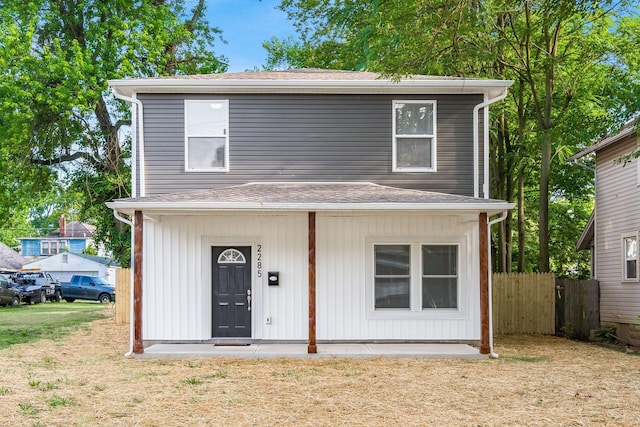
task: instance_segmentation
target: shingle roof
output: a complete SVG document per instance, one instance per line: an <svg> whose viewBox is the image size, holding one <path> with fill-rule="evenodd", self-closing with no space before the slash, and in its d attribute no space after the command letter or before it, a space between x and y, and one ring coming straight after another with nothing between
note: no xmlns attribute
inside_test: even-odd
<svg viewBox="0 0 640 427"><path fill-rule="evenodd" d="M18 270L30 261L3 243L0 242L0 270Z"/></svg>
<svg viewBox="0 0 640 427"><path fill-rule="evenodd" d="M404 210L499 210L511 209L513 205L503 201L440 193L390 187L369 183L250 183L236 186L135 198L121 199L108 203L109 207L125 210L153 209L188 210L198 209L221 210L240 210L244 209L267 210Z"/></svg>
<svg viewBox="0 0 640 427"><path fill-rule="evenodd" d="M158 79L195 80L325 80L329 81L336 80L378 80L383 79L379 73L362 71L332 70L313 68L306 68L304 69L299 69L272 71L249 71L241 72L195 75L171 76L158 77ZM466 79L461 77L439 76L413 75L404 78L411 80L476 80L481 81L484 79Z"/></svg>
<svg viewBox="0 0 640 427"><path fill-rule="evenodd" d="M510 81L457 77L416 75L404 76L399 79L384 78L379 73L354 71L313 69L298 69L281 71L266 71L157 77L110 80L108 85L121 95L130 96L134 93L420 93L486 93L493 96L503 93L514 82Z"/></svg>
<svg viewBox="0 0 640 427"><path fill-rule="evenodd" d="M67 238L91 238L95 230L95 226L77 221L71 221L66 224L65 232L64 236L60 236L60 229L55 230L46 236L48 238L58 238L62 237Z"/></svg>

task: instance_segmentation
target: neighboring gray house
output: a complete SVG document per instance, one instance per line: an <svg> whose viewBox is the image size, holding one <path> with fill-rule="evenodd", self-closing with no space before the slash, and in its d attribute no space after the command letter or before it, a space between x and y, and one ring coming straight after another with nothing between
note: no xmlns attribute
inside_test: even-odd
<svg viewBox="0 0 640 427"><path fill-rule="evenodd" d="M633 151L639 145L637 121L628 123L618 134L606 137L570 158L573 162L592 153L596 155L596 183L595 210L578 243L578 249L592 249L592 275L600 283L600 322L617 324L617 336L640 345L640 332L636 326L640 315L640 257L638 249L640 234L640 166L637 158L624 165L615 160Z"/></svg>
<svg viewBox="0 0 640 427"><path fill-rule="evenodd" d="M0 272L13 272L18 270L24 266L29 260L25 258L9 247L3 243L0 242Z"/></svg>
<svg viewBox="0 0 640 427"><path fill-rule="evenodd" d="M513 204L488 198L488 106L504 98L511 81L416 76L395 82L373 73L307 69L291 71L239 73L109 81L111 89L133 107L133 197L107 203L122 221L133 222L134 272L134 352L143 352L144 346L154 342L307 342L309 353L317 352L317 342L478 342L482 354L490 353L490 313L488 217L511 210Z"/></svg>

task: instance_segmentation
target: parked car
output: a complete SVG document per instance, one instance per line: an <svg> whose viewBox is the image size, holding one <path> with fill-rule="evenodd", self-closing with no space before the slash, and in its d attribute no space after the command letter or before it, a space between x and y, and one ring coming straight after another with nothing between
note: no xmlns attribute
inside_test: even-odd
<svg viewBox="0 0 640 427"><path fill-rule="evenodd" d="M19 290L22 301L29 304L50 301L57 302L61 301L61 294L60 285L49 273L42 271L37 267L32 269L25 269L21 270L14 275L16 286Z"/></svg>
<svg viewBox="0 0 640 427"><path fill-rule="evenodd" d="M80 275L72 275L70 283L61 285L62 297L68 302L72 302L78 299L98 301L104 303L115 302L115 287L102 278L94 276Z"/></svg>
<svg viewBox="0 0 640 427"><path fill-rule="evenodd" d="M0 274L0 305L4 306L9 305L14 306L18 306L20 303L20 291L14 287L12 282L4 275Z"/></svg>

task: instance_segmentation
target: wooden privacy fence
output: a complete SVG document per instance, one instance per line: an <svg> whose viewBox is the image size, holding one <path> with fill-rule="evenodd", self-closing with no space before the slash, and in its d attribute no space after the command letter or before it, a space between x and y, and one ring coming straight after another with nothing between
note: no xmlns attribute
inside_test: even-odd
<svg viewBox="0 0 640 427"><path fill-rule="evenodd" d="M130 320L130 296L131 270L122 268L116 270L116 292L115 315L115 320L117 325L128 324Z"/></svg>
<svg viewBox="0 0 640 427"><path fill-rule="evenodd" d="M552 335L557 332L556 325L564 331L570 330L577 334L576 338L588 338L590 329L597 329L599 320L598 299L598 286L597 281L576 282L558 279L558 300L556 300L556 279L552 273L494 273L493 277L493 325L495 334L547 334ZM130 309L131 269L117 269L116 274L116 293L115 316L116 324L128 324L130 320ZM555 320L558 312L558 321ZM589 284L595 282L595 286Z"/></svg>
<svg viewBox="0 0 640 427"><path fill-rule="evenodd" d="M590 331L599 328L600 324L599 299L599 282L595 280L589 280L581 281L565 279L556 279L556 333L567 336L571 338L583 340L588 340L590 336Z"/></svg>
<svg viewBox="0 0 640 427"><path fill-rule="evenodd" d="M493 308L493 329L495 334L546 334L553 335L555 331L555 278L553 273L495 273L492 277L493 296L492 300Z"/></svg>

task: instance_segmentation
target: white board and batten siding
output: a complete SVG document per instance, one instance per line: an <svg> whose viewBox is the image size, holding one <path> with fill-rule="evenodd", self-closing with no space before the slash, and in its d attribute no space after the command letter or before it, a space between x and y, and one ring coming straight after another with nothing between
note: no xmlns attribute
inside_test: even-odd
<svg viewBox="0 0 640 427"><path fill-rule="evenodd" d="M453 216L419 213L332 213L318 212L316 221L317 263L316 281L317 297L317 340L478 340L480 336L478 235L477 215ZM260 340L289 341L305 341L308 337L308 229L307 212L302 213L256 214L243 213L183 216L160 216L153 220L146 220L144 226L145 251L143 261L143 336L145 340L207 340L211 338L211 246L252 246L252 338ZM410 242L458 244L460 249L459 310L441 310L381 316L373 311L372 250L374 243L403 243ZM267 271L279 271L280 286L267 286ZM258 249L261 253L260 272L257 265Z"/></svg>
<svg viewBox="0 0 640 427"><path fill-rule="evenodd" d="M622 240L624 235L640 235L640 171L637 158L624 166L613 161L620 156L629 153L639 142L635 135L626 141L615 144L597 153L596 220L596 278L600 284L600 314L602 322L629 323L637 323L636 319L640 314L640 281L623 281L623 258Z"/></svg>

